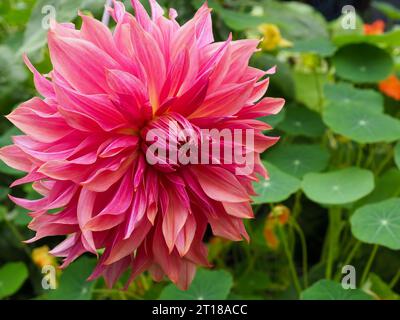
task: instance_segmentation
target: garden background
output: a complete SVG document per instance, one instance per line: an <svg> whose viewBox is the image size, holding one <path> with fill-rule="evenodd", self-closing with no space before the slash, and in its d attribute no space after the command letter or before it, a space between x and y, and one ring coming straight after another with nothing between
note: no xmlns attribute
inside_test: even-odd
<svg viewBox="0 0 400 320"><path fill-rule="evenodd" d="M252 64L264 70L276 65L278 72L272 76L268 96L285 98L287 102L281 114L265 120L275 128L265 134L282 136L279 144L262 155L271 178L256 184L258 195L254 200L255 219L247 223L251 243L234 243L209 236L207 240L212 270L199 270L188 292L181 291L167 281L155 284L147 274L142 275L123 292L123 278L114 289L108 289L102 280L91 282L85 281L96 263L93 256L82 256L66 270L57 272L58 286L57 290L44 290L42 286L42 267L46 265L58 266L60 262L47 253L59 239L43 239L31 246L21 242L32 237L32 233L27 227L30 219L24 210L12 204L7 194L34 199L38 197L30 186L9 189L10 183L22 174L0 163L0 299L300 299L400 299L400 291L400 79L400 1L318 1L298 2L292 1L208 0L209 6L213 8L214 33L217 41L225 39L232 30L234 39L263 38L259 52L253 57ZM55 7L58 21L80 23L77 9L101 19L104 6L104 0L2 0L0 4L0 114L6 115L21 102L36 95L31 74L23 64L22 55L25 51L40 72L47 73L51 68L42 21L47 11L41 11L47 4ZM180 14L178 20L183 23L192 16L202 2L195 0L159 1L165 8L174 7ZM0 117L0 147L11 143L11 136L20 134L5 118ZM341 284L344 276L344 283L358 288L345 290Z"/></svg>

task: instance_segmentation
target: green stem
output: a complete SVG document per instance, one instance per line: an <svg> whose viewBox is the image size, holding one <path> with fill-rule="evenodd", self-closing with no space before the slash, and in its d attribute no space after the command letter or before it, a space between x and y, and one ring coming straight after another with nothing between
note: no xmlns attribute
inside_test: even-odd
<svg viewBox="0 0 400 320"><path fill-rule="evenodd" d="M356 162L356 166L359 167L361 166L362 158L363 160L363 155L364 145L360 144L358 150L357 158Z"/></svg>
<svg viewBox="0 0 400 320"><path fill-rule="evenodd" d="M363 167L367 168L370 168L372 165L374 161L375 157L375 145L370 145L368 158L366 159L365 166Z"/></svg>
<svg viewBox="0 0 400 320"><path fill-rule="evenodd" d="M290 251L285 233L281 225L278 229L280 234L280 235L283 245L284 251L288 260L289 268L291 273L294 286L299 296L301 293L301 288L300 283L295 267L292 254Z"/></svg>
<svg viewBox="0 0 400 320"><path fill-rule="evenodd" d="M400 268L392 279L389 284L389 285L392 290L400 279Z"/></svg>
<svg viewBox="0 0 400 320"><path fill-rule="evenodd" d="M359 241L357 241L357 242L353 247L346 259L344 263L343 262L343 266L349 265L352 260L359 249L361 247L362 243ZM339 280L341 275L340 271L336 274L335 280Z"/></svg>
<svg viewBox="0 0 400 320"><path fill-rule="evenodd" d="M320 113L322 113L323 105L324 101L323 97L323 93L318 75L316 68L313 68L313 75L315 80L316 88L318 90L316 90L318 98L318 108Z"/></svg>
<svg viewBox="0 0 400 320"><path fill-rule="evenodd" d="M301 202L302 192L300 189L296 194L295 197L295 202L294 202L292 214L294 219L297 219L301 212L302 208Z"/></svg>
<svg viewBox="0 0 400 320"><path fill-rule="evenodd" d="M379 245L375 244L372 250L368 260L365 268L362 275L361 281L361 285L363 285L367 279L367 277L369 273L375 257L377 252L379 248Z"/></svg>
<svg viewBox="0 0 400 320"><path fill-rule="evenodd" d="M331 280L332 274L333 266L335 259L335 254L338 237L340 232L341 210L340 208L333 207L329 209L329 221L328 244L328 253L326 267L326 278Z"/></svg>
<svg viewBox="0 0 400 320"><path fill-rule="evenodd" d="M393 149L391 149L387 154L385 158L382 161L378 167L375 173L377 175L379 175L384 169L388 163L389 163L393 156Z"/></svg>
<svg viewBox="0 0 400 320"><path fill-rule="evenodd" d="M299 236L302 249L302 261L303 275L304 287L307 288L308 286L308 257L306 240L303 232L299 224L294 220L290 221L293 225Z"/></svg>

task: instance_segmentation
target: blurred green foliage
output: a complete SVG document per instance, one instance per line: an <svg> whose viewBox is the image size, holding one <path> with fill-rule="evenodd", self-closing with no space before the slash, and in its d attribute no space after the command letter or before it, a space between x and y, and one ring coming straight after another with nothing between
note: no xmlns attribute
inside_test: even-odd
<svg viewBox="0 0 400 320"><path fill-rule="evenodd" d="M58 290L46 291L41 286L43 275L32 259L33 246L54 245L54 239L46 239L29 246L20 242L33 236L27 227L30 219L24 210L15 207L7 198L11 182L22 175L0 162L0 298L17 299L292 299L399 299L400 285L400 102L385 96L379 90L379 82L400 71L400 29L396 22L400 16L400 10L383 2L375 2L374 6L387 16L389 28L384 34L364 35L362 16L357 16L355 29L343 30L340 19L328 23L314 8L300 2L265 0L208 0L213 10L214 33L217 40L224 40L232 30L235 39L257 36L261 39L260 24L273 24L279 28L282 37L292 43L290 47L258 52L251 61L254 66L264 69L277 65L278 73L271 78L269 96L283 97L288 101L282 114L264 119L275 128L270 134L282 136L279 145L262 155L271 178L254 184L259 196L254 198L255 219L247 223L252 243L233 243L215 238L208 239L210 258L216 270L200 270L189 290L183 293L167 282L153 283L147 274L142 275L125 291L122 279L114 289L108 289L102 280L85 282L96 261L94 257L82 257L58 276ZM45 5L55 5L58 21L80 23L77 8L101 18L104 0L2 0L0 4L0 113L5 116L17 105L35 94L31 76L22 63L21 54L26 52L40 71L45 73L51 70L46 41L46 31L41 26L44 14L42 10ZM180 23L190 18L203 1L165 0L159 2L165 7L173 7L178 10ZM357 269L357 290L344 290L340 284L342 267L349 264ZM11 136L20 134L3 116L0 120L0 147L11 143ZM29 186L13 188L13 195L34 199L38 196ZM276 208L281 203L288 209L286 213ZM278 220L287 213L287 221Z"/></svg>

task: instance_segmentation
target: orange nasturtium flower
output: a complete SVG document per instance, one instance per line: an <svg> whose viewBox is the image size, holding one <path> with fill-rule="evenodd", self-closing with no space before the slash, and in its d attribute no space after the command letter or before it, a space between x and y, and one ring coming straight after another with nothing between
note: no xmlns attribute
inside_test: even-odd
<svg viewBox="0 0 400 320"><path fill-rule="evenodd" d="M278 205L273 208L271 212L268 216L264 228L263 233L267 246L274 250L279 247L279 240L275 232L276 226L282 226L286 225L289 220L290 214L290 209L283 205Z"/></svg>
<svg viewBox="0 0 400 320"><path fill-rule="evenodd" d="M400 80L396 75L392 75L390 76L384 80L379 83L379 88L381 92L390 97L398 101L400 101Z"/></svg>
<svg viewBox="0 0 400 320"><path fill-rule="evenodd" d="M364 24L364 33L367 35L376 35L383 34L385 29L385 22L382 20L377 20L370 24Z"/></svg>

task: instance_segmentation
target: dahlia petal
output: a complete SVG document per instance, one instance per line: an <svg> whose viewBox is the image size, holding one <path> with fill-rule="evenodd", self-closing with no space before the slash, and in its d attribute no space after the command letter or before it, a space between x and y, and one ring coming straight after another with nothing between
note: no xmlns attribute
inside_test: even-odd
<svg viewBox="0 0 400 320"><path fill-rule="evenodd" d="M111 157L115 156L119 154L123 151L129 149L138 145L139 139L137 136L123 136L118 138L113 141L103 150L101 152L98 157L105 157L103 158Z"/></svg>
<svg viewBox="0 0 400 320"><path fill-rule="evenodd" d="M150 18L147 12L139 0L131 0L132 5L135 11L135 14L136 18L141 26L144 30L149 31L152 25L151 22Z"/></svg>
<svg viewBox="0 0 400 320"><path fill-rule="evenodd" d="M98 192L103 192L107 190L124 175L132 161L132 157L124 158L116 163L102 168L99 170L92 176L88 179L82 182L81 185L90 190Z"/></svg>
<svg viewBox="0 0 400 320"><path fill-rule="evenodd" d="M163 56L159 47L150 34L145 31L135 20L132 20L130 24L131 28L132 43L137 57L144 69L146 75L149 99L154 111L159 107L159 93L160 93L166 77L166 66L164 56ZM140 42L136 40L140 38ZM153 68L157 65L157 69Z"/></svg>
<svg viewBox="0 0 400 320"><path fill-rule="evenodd" d="M177 283L179 278L180 260L179 256L175 251L171 254L166 244L160 225L160 223L157 223L155 228L155 232L153 240L152 249L154 256L155 262L159 264L165 274L170 278L172 282Z"/></svg>
<svg viewBox="0 0 400 320"><path fill-rule="evenodd" d="M139 189L135 192L133 200L131 211L128 216L126 230L125 229L124 239L125 239L129 238L137 227L139 222L142 220L146 212L146 204L147 204L145 196L143 189Z"/></svg>
<svg viewBox="0 0 400 320"><path fill-rule="evenodd" d="M254 79L246 83L232 84L224 86L219 90L211 95L208 96L200 108L190 115L189 118L210 117L227 116L234 114L244 107L247 100L249 99L254 82Z"/></svg>
<svg viewBox="0 0 400 320"><path fill-rule="evenodd" d="M25 63L34 76L34 82L35 86L38 91L43 97L50 98L54 98L55 94L54 89L51 82L41 75L32 64L28 58L26 54L24 54L23 57Z"/></svg>
<svg viewBox="0 0 400 320"><path fill-rule="evenodd" d="M193 280L196 272L196 265L188 261L183 261L180 268L178 280L176 284L178 288L182 290L186 290L188 289L190 284Z"/></svg>
<svg viewBox="0 0 400 320"><path fill-rule="evenodd" d="M190 248L194 238L196 230L196 221L193 215L189 214L185 223L178 235L176 241L175 245L180 256L182 257L187 254Z"/></svg>
<svg viewBox="0 0 400 320"><path fill-rule="evenodd" d="M92 217L94 205L97 195L96 193L85 188L82 188L79 198L77 210L77 216L79 225L81 230L83 230L85 226ZM96 254L96 247L93 239L93 235L91 231L83 231L81 236L84 241L84 245L85 249L91 252Z"/></svg>
<svg viewBox="0 0 400 320"><path fill-rule="evenodd" d="M168 192L168 198L169 202L163 219L162 228L163 235L168 248L170 254L174 248L176 242L179 234L186 222L188 218L188 213L187 208L184 207L181 202L176 195L172 192Z"/></svg>
<svg viewBox="0 0 400 320"><path fill-rule="evenodd" d="M120 184L111 200L103 210L99 214L92 218L87 223L84 228L93 231L101 231L105 230L110 229L115 226L122 222L126 218L123 214L131 205L133 196L133 192L132 173L127 173L129 174L125 174L120 183Z"/></svg>
<svg viewBox="0 0 400 320"><path fill-rule="evenodd" d="M122 274L127 268L131 263L131 257L126 257L110 265L106 266L102 273L104 277L106 284L108 288L112 288Z"/></svg>
<svg viewBox="0 0 400 320"><path fill-rule="evenodd" d="M218 236L234 241L240 241L244 238L249 240L248 235L244 227L242 220L238 218L233 218L226 215L221 214L218 218L209 217L209 221L213 232L216 236Z"/></svg>
<svg viewBox="0 0 400 320"><path fill-rule="evenodd" d="M195 111L198 107L202 105L206 96L208 87L208 75L206 75L199 79L198 79L196 83L187 91L180 97L175 100L172 105L169 109L172 112L179 113L185 116L189 115Z"/></svg>
<svg viewBox="0 0 400 320"><path fill-rule="evenodd" d="M86 166L81 164L77 164L67 161L58 160L54 160L44 163L38 170L38 172L43 174L54 179L67 181L70 180L78 183L88 174L90 169Z"/></svg>
<svg viewBox="0 0 400 320"><path fill-rule="evenodd" d="M113 105L106 95L85 95L73 90L63 87L59 85L55 85L56 94L59 104L58 108L60 112L65 115L67 119L70 117L75 119L79 118L77 122L82 125L83 128L89 130L95 130L96 128L100 128L106 131L111 131L128 125L127 122L121 113L115 109ZM96 125L92 125L94 121Z"/></svg>
<svg viewBox="0 0 400 320"><path fill-rule="evenodd" d="M81 39L62 37L50 30L48 38L49 47L51 59L54 67L67 82L71 84L73 88L85 94L89 94L104 93L108 91L104 69L113 69L118 67L118 63L106 53L91 43ZM101 64L97 63L101 60Z"/></svg>
<svg viewBox="0 0 400 320"><path fill-rule="evenodd" d="M28 183L34 182L44 178L46 178L46 176L35 171L30 171L25 177L15 180L10 186L11 188L17 186Z"/></svg>
<svg viewBox="0 0 400 320"><path fill-rule="evenodd" d="M137 249L134 259L133 257L132 268L132 272L126 285L125 286L126 289L132 281L140 274L150 267L153 262L151 258L147 253L144 245L143 244Z"/></svg>
<svg viewBox="0 0 400 320"><path fill-rule="evenodd" d="M57 114L49 115L51 114L45 115L41 110L45 111L48 107L45 102L38 98L34 98L22 104L9 115L7 117L13 124L26 134L41 142L53 142L71 133L73 129L69 127L63 118Z"/></svg>
<svg viewBox="0 0 400 320"><path fill-rule="evenodd" d="M253 218L254 216L250 203L248 202L237 203L223 202L223 206L228 214L234 216L238 218L242 218L246 219Z"/></svg>
<svg viewBox="0 0 400 320"><path fill-rule="evenodd" d="M118 23L118 22L122 22L125 15L126 11L124 4L120 1L113 0L113 8L111 8L111 14L114 20Z"/></svg>
<svg viewBox="0 0 400 320"><path fill-rule="evenodd" d="M144 239L151 228L151 224L144 218L140 224L140 226L136 230L135 234L130 236L128 239L123 239L117 242L115 246L113 247L109 256L103 264L109 265L133 253L140 245Z"/></svg>
<svg viewBox="0 0 400 320"><path fill-rule="evenodd" d="M253 103L259 101L265 94L269 86L270 79L268 78L265 79L259 82L257 82L253 90L253 92L249 98L249 101Z"/></svg>
<svg viewBox="0 0 400 320"><path fill-rule="evenodd" d="M9 145L11 146L6 146L0 149L0 159L10 167L22 171L29 172L33 166L32 162L29 158L20 148L14 145Z"/></svg>
<svg viewBox="0 0 400 320"><path fill-rule="evenodd" d="M49 210L53 209L60 208L68 204L74 195L77 188L74 184L66 183L60 182L62 183L57 183L52 191L48 196L41 199L35 200L30 200L22 199L11 196L9 196L12 201L18 205L29 210L35 211L40 210Z"/></svg>
<svg viewBox="0 0 400 320"><path fill-rule="evenodd" d="M212 29L211 10L208 7L207 2L205 2L196 13L193 20L196 25L196 36L199 48L201 48L215 41L214 40Z"/></svg>
<svg viewBox="0 0 400 320"><path fill-rule="evenodd" d="M196 176L203 190L207 195L209 197L217 201L230 202L240 202L249 201L250 199L244 189L235 177L235 176L226 170L220 167L212 166L202 166L194 166L191 170Z"/></svg>
<svg viewBox="0 0 400 320"><path fill-rule="evenodd" d="M161 17L164 15L164 11L160 5L154 0L149 0L151 9L152 16L152 20L155 22Z"/></svg>

